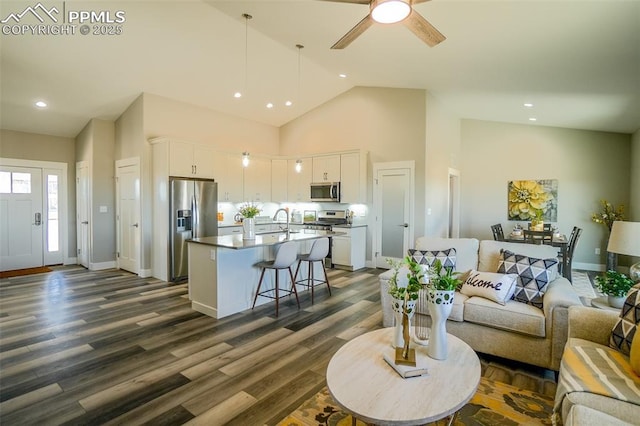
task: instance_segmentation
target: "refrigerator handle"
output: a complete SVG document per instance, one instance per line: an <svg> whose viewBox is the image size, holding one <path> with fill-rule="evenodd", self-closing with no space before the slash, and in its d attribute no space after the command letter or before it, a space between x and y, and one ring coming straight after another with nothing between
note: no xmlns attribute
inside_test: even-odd
<svg viewBox="0 0 640 426"><path fill-rule="evenodd" d="M199 218L199 214L197 208L197 203L195 193L192 197L191 201L192 219L193 220L192 225L192 238L198 238L199 236L197 231L198 229Z"/></svg>

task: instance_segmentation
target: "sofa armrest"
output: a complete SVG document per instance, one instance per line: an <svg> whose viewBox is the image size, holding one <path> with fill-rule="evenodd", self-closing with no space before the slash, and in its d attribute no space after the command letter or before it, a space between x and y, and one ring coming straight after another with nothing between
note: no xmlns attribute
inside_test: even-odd
<svg viewBox="0 0 640 426"><path fill-rule="evenodd" d="M570 282L565 277L559 277L549 284L543 297L543 307L545 316L547 319L551 319L553 309L557 307L563 307L567 308L574 305L583 306L581 300Z"/></svg>
<svg viewBox="0 0 640 426"><path fill-rule="evenodd" d="M572 306L569 310L569 338L578 338L598 343L604 345L608 345L611 332L616 322L619 317L619 313L614 311L582 306Z"/></svg>

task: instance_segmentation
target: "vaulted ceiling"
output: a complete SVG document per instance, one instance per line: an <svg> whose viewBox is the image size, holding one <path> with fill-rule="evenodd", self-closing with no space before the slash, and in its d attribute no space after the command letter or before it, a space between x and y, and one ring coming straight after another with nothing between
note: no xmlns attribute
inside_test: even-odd
<svg viewBox="0 0 640 426"><path fill-rule="evenodd" d="M46 8L58 7L59 17L76 9L125 13L120 35L104 35L79 33L58 35L9 34L18 24L15 19L5 22L0 37L0 125L3 129L75 137L91 117L113 120L143 91L277 126L283 125L354 86L367 86L426 89L462 118L628 133L640 128L640 1L605 0L595 1L559 0L432 0L413 7L446 36L446 41L430 48L401 24L372 26L344 50L330 50L331 46L370 11L367 5L316 0L248 1L166 1L42 2ZM36 5L37 1L0 2L0 21ZM39 24L34 16L23 15L19 24ZM43 98L50 106L40 110L32 105ZM238 89L245 94L239 100L232 96ZM109 26L97 24L98 33ZM243 12L254 16L246 22Z"/></svg>

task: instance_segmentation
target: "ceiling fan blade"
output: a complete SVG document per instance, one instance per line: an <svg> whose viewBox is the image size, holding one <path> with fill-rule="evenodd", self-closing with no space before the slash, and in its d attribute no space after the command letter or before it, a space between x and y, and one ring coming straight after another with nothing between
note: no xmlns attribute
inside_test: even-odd
<svg viewBox="0 0 640 426"><path fill-rule="evenodd" d="M412 10L408 17L403 21L404 25L408 28L418 37L427 44L432 47L438 44L447 38L442 34L432 25L416 11Z"/></svg>
<svg viewBox="0 0 640 426"><path fill-rule="evenodd" d="M366 4L366 5L370 4L371 0L319 0L322 1L327 1L341 3L364 4ZM421 1L429 1L427 0L418 0Z"/></svg>
<svg viewBox="0 0 640 426"><path fill-rule="evenodd" d="M373 24L373 21L369 13L365 18L364 18L331 47L331 49L342 49L346 47L351 43Z"/></svg>

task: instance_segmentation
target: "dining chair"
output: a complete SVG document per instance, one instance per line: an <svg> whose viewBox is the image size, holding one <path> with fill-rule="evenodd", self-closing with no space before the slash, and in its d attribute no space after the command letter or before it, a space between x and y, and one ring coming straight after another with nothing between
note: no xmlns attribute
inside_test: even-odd
<svg viewBox="0 0 640 426"><path fill-rule="evenodd" d="M562 260L562 252L558 255L560 262L560 266L564 263L566 264L567 270L560 271L562 275L572 282L572 261L575 249L577 245L578 240L582 233L582 229L574 226L569 238L569 241L566 253L567 258L565 263Z"/></svg>
<svg viewBox="0 0 640 426"><path fill-rule="evenodd" d="M553 236L553 231L549 230L541 231L534 231L529 229L523 231L524 237L524 242L531 244L551 244Z"/></svg>
<svg viewBox="0 0 640 426"><path fill-rule="evenodd" d="M501 224L496 224L491 226L491 228L493 235L494 240L499 241L505 241L503 229Z"/></svg>

